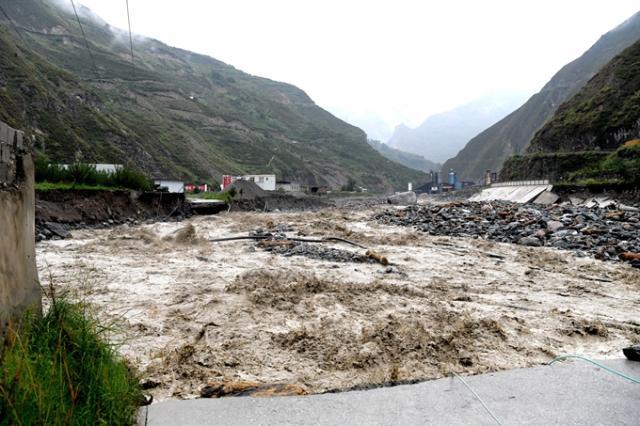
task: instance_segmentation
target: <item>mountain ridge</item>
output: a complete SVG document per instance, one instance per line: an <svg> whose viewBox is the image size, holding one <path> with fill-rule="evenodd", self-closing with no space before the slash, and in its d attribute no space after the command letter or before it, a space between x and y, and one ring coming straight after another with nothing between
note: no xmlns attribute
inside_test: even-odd
<svg viewBox="0 0 640 426"><path fill-rule="evenodd" d="M437 171L441 171L441 164L430 161L419 155L392 148L386 144L376 140L368 139L368 143L375 149L384 156L389 159L412 169L424 172Z"/></svg>
<svg viewBox="0 0 640 426"><path fill-rule="evenodd" d="M627 185L640 183L640 40L614 58L605 66L575 95L559 107L554 115L535 135L525 155L510 157L505 163L500 176L510 179L548 178L556 181L573 182L588 181L592 183Z"/></svg>
<svg viewBox="0 0 640 426"><path fill-rule="evenodd" d="M500 170L505 159L511 155L523 153L535 134L553 114L559 105L573 96L582 87L609 61L640 38L640 11L624 22L605 34L580 57L562 67L538 93L534 95L517 110L471 139L458 155L443 165L445 169L455 169L463 179L479 180L486 169L494 171Z"/></svg>
<svg viewBox="0 0 640 426"><path fill-rule="evenodd" d="M102 126L91 126L73 137L63 131L58 139L41 126L40 111L24 104L29 120L13 120L38 136L39 144L55 161L69 161L77 150L88 160L100 160L107 146L116 153L109 160L132 161L151 174L191 179L216 180L224 173L275 173L281 178L307 184L340 186L351 178L365 187L387 190L404 186L407 180L418 181L425 179L421 174L384 158L368 145L363 131L340 120L316 105L304 91L292 85L250 75L214 58L170 46L151 38L135 37L135 68L132 69L128 38L103 21L94 21L88 11L81 10L83 25L91 51L90 57L73 16L53 3L41 0L6 0L4 7L18 27L29 51L22 49L23 59L31 64L36 73L41 67L40 79L47 79L47 73L64 73L80 96L94 99L82 109L83 114L105 118ZM64 129L78 120L77 110L69 109L48 117ZM12 32L5 31L3 35L7 43L23 44ZM6 71L0 78L11 81L14 77ZM51 87L42 87L41 95L46 96Z"/></svg>
<svg viewBox="0 0 640 426"><path fill-rule="evenodd" d="M397 126L387 144L392 147L407 152L420 155L431 161L442 163L454 156L476 134L499 120L518 107L524 101L525 96L519 93L510 93L504 92L480 97L472 101L447 111L429 116L417 128L412 128L403 123Z"/></svg>

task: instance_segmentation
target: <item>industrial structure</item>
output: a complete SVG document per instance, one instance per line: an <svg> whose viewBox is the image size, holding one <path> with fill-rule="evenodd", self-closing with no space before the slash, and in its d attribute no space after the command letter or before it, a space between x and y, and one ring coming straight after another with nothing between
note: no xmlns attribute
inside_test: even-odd
<svg viewBox="0 0 640 426"><path fill-rule="evenodd" d="M276 174L263 174L261 175L246 175L238 176L224 175L223 177L222 190L224 190L229 186L235 181L239 180L243 180L253 182L262 189L266 191L276 191Z"/></svg>

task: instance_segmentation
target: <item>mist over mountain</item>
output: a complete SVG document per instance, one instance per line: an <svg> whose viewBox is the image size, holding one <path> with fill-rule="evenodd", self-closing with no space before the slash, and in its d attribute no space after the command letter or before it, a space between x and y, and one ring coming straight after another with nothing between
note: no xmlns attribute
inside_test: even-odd
<svg viewBox="0 0 640 426"><path fill-rule="evenodd" d="M443 164L445 169L453 168L465 179L480 179L486 169L496 171L500 170L506 158L514 154L520 154L525 151L536 132L549 120L560 105L574 95L606 64L615 56L640 39L640 13L637 13L620 25L604 35L580 57L563 67L542 89L517 110L472 139L457 156Z"/></svg>
<svg viewBox="0 0 640 426"><path fill-rule="evenodd" d="M404 151L420 155L431 161L442 163L457 154L473 136L499 120L521 105L526 98L526 94L514 92L500 92L481 97L469 103L446 112L433 115L427 118L421 125L414 129L410 128L403 124L396 127L387 144L391 147Z"/></svg>
<svg viewBox="0 0 640 426"><path fill-rule="evenodd" d="M86 43L71 11L46 0L3 0L3 7L13 23L0 16L0 39L3 57L0 79L3 101L0 105L0 117L9 124L36 136L38 148L55 161L68 162L80 153L87 162L131 162L153 175L186 179L217 180L221 174L274 173L281 179L316 185L340 186L352 178L360 185L381 190L404 187L407 181L425 180L422 174L386 159L367 144L365 133L318 107L305 92L292 85L250 75L213 58L169 46L159 41L138 36L134 38L134 66L131 61L128 33L115 29L85 8L79 10L86 35Z"/></svg>

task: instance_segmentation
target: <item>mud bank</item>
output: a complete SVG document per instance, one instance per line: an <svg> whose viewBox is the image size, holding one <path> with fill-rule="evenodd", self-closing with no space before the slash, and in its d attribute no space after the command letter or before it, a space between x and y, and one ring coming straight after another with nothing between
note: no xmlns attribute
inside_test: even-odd
<svg viewBox="0 0 640 426"><path fill-rule="evenodd" d="M118 323L122 333L111 337L121 343L120 349L141 371L144 384L157 399L196 397L210 389L242 388L241 383L290 385L299 392L314 393L387 383L443 377L450 372L477 373L536 365L566 353L578 353L597 358L619 357L622 346L640 342L637 308L640 304L640 271L625 264L575 257L571 252L541 247L527 247L476 239L428 236L405 227L387 226L370 220L376 212L329 209L311 213L234 213L192 218L182 223L159 223L102 230L73 230L73 239L41 242L37 246L41 277L52 276L55 288L93 304L102 320ZM371 247L390 257L391 267L369 263L335 262L304 256L290 256L264 251L251 242L209 243L206 239L245 234L259 227L268 229L280 223L306 236L338 236ZM359 253L359 249L337 244L328 246Z"/></svg>
<svg viewBox="0 0 640 426"><path fill-rule="evenodd" d="M65 238L69 236L68 230L89 227L108 227L124 223L131 223L151 219L159 220L175 218L179 220L190 215L189 205L185 200L184 194L162 193L138 193L134 191L122 190L51 190L47 191L36 191L36 240L41 240L51 238Z"/></svg>
<svg viewBox="0 0 640 426"><path fill-rule="evenodd" d="M333 206L333 203L329 200L311 196L295 196L284 194L273 193L265 196L241 199L243 198L234 199L230 210L236 212L245 211L249 212L258 211L263 212L286 211L313 211Z"/></svg>

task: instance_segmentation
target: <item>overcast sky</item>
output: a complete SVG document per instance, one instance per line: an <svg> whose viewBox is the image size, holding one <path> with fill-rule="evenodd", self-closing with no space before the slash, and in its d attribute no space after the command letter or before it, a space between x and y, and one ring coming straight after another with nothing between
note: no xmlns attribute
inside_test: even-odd
<svg viewBox="0 0 640 426"><path fill-rule="evenodd" d="M603 34L640 10L638 0L538 0L534 1L496 0L443 0L437 1L377 0L225 0L129 0L133 31L179 47L210 55L249 73L295 84L307 92L319 105L348 120L358 121L360 117L378 117L391 126L402 122L416 126L432 113L444 111L496 90L525 91L532 94L541 88L560 67L579 56ZM123 28L127 26L125 0L78 0L111 24Z"/></svg>

